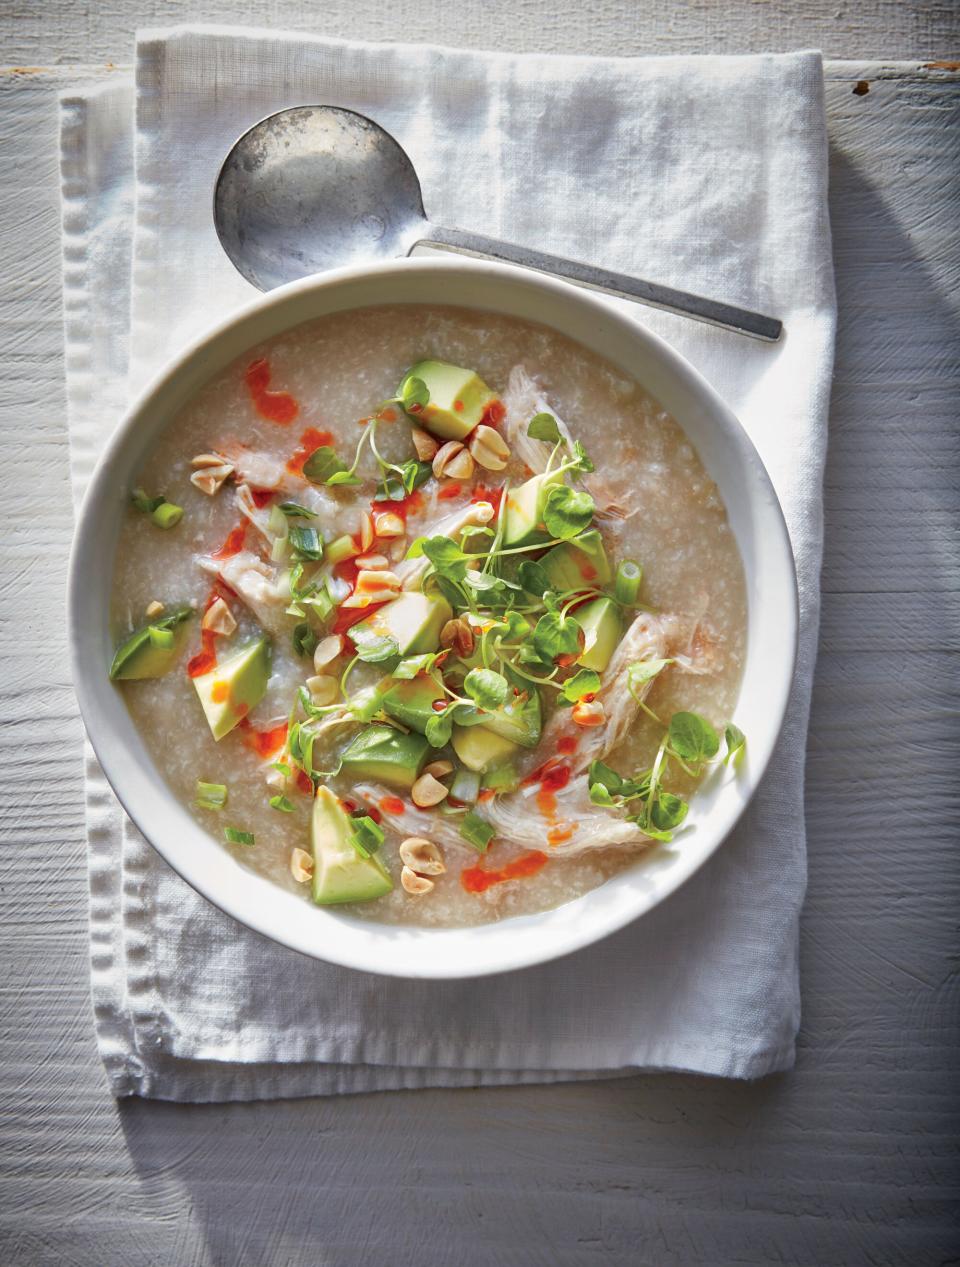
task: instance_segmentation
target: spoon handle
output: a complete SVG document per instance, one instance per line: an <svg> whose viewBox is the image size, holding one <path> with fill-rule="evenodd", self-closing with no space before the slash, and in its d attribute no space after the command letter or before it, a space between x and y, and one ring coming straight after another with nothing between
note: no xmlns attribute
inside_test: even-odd
<svg viewBox="0 0 960 1267"><path fill-rule="evenodd" d="M598 290L734 331L763 341L774 342L780 338L783 327L779 320L699 296L619 273L490 238L471 232L431 225L417 243L454 250L466 254L490 257L539 271L558 275L587 288Z"/></svg>

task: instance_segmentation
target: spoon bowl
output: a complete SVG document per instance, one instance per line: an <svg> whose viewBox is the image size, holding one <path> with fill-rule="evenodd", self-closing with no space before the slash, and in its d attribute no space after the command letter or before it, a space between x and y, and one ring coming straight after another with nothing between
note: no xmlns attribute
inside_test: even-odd
<svg viewBox="0 0 960 1267"><path fill-rule="evenodd" d="M256 123L235 143L220 169L214 192L214 222L224 250L244 278L263 291L331 269L408 255L420 242L470 255L492 258L564 278L578 285L630 299L769 342L779 339L783 326L779 320L655 283L454 228L444 228L427 220L417 173L401 145L375 121L339 106L291 106Z"/></svg>

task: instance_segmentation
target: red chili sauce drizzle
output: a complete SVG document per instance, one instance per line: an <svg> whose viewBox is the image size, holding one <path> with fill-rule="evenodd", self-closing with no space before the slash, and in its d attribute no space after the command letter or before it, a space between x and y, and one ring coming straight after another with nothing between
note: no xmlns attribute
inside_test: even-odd
<svg viewBox="0 0 960 1267"><path fill-rule="evenodd" d="M576 737L572 736L561 736L557 743L557 747L558 753L565 755L573 755L576 751L578 744Z"/></svg>
<svg viewBox="0 0 960 1267"><path fill-rule="evenodd" d="M300 444L286 464L286 469L296 475L302 475L304 465L311 455L320 447L332 444L334 437L330 432L311 427L303 432L300 438Z"/></svg>
<svg viewBox="0 0 960 1267"><path fill-rule="evenodd" d="M211 553L210 557L215 560L224 560L237 554L244 549L247 522L243 521L229 533L222 545L215 551Z"/></svg>
<svg viewBox="0 0 960 1267"><path fill-rule="evenodd" d="M282 750L286 743L287 737L287 722L281 723L275 727L264 729L255 729L245 717L239 724L239 728L243 731L246 744L264 760L271 758Z"/></svg>
<svg viewBox="0 0 960 1267"><path fill-rule="evenodd" d="M497 884L514 879L527 878L536 874L549 860L547 855L541 851L533 850L520 855L500 868L487 870L478 865L464 869L461 873L461 885L468 893L481 893Z"/></svg>
<svg viewBox="0 0 960 1267"><path fill-rule="evenodd" d="M380 809L386 814L398 815L404 812L404 803L400 798L388 796L381 799L379 803Z"/></svg>
<svg viewBox="0 0 960 1267"><path fill-rule="evenodd" d="M271 380L271 370L268 360L261 358L249 365L245 374L245 382L255 407L260 416L279 425L288 425L299 415L299 404L288 391L268 391Z"/></svg>
<svg viewBox="0 0 960 1267"><path fill-rule="evenodd" d="M490 503L494 509L494 517L498 516L503 495L503 487L491 488L487 487L482 484L478 484L473 488L470 501L474 503L483 501Z"/></svg>
<svg viewBox="0 0 960 1267"><path fill-rule="evenodd" d="M375 514L388 512L396 514L405 520L408 514L418 511L423 507L423 496L419 490L415 490L402 499L398 500L375 500L371 502L371 514Z"/></svg>
<svg viewBox="0 0 960 1267"><path fill-rule="evenodd" d="M502 422L505 417L506 410L502 401L498 399L494 399L488 403L481 417L480 424L489 426L495 428Z"/></svg>
<svg viewBox="0 0 960 1267"><path fill-rule="evenodd" d="M251 487L250 491L252 500L257 508L263 508L270 503L276 494L275 490L265 488Z"/></svg>
<svg viewBox="0 0 960 1267"><path fill-rule="evenodd" d="M556 818L556 792L567 786L570 780L571 772L569 765L563 763L557 758L551 758L523 780L523 785L528 786L539 783L541 788L535 797L542 816L552 821Z"/></svg>
<svg viewBox="0 0 960 1267"><path fill-rule="evenodd" d="M217 664L216 634L212 631L201 630L201 651L189 659L186 666L186 673L192 678L198 677L212 670ZM220 595L215 585L210 592L204 607L204 613L210 608Z"/></svg>
<svg viewBox="0 0 960 1267"><path fill-rule="evenodd" d="M298 790L305 795L313 796L314 792L314 787L313 782L309 775L303 770L299 768L295 770L295 784Z"/></svg>
<svg viewBox="0 0 960 1267"><path fill-rule="evenodd" d="M437 494L437 500L453 500L460 496L462 492L462 485L458 483L449 483L440 488Z"/></svg>

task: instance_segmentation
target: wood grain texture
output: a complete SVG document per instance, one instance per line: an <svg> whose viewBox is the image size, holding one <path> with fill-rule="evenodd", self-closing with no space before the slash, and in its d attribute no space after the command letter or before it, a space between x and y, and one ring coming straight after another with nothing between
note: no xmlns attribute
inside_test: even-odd
<svg viewBox="0 0 960 1267"><path fill-rule="evenodd" d="M804 1018L797 1070L750 1086L668 1075L563 1087L398 1094L286 1103L199 1107L110 1101L94 1047L87 983L86 904L78 721L64 657L63 568L71 534L62 385L55 95L68 73L0 77L0 276L0 339L5 389L0 397L4 514L0 523L0 849L0 1261L7 1267L214 1267L479 1263L494 1266L765 1264L940 1264L957 1260L957 951L960 596L958 592L958 329L960 84L957 76L886 65L830 67L831 200L841 317L827 474L823 633L809 746L810 890L802 927ZM14 29L19 61L124 54L132 20L117 5L24 15ZM810 5L779 16L767 5L724 9L739 47L786 46ZM849 17L874 53L906 19L899 6L874 3ZM661 43L687 41L696 15L717 28L712 7L687 5L650 27ZM612 51L614 17L649 12L606 0L585 51ZM541 6L528 2L511 39L504 20L490 28L515 48L530 40ZM360 2L355 35L384 33L387 18ZM588 32L565 11L550 36L567 43ZM454 42L454 16L447 12L429 34ZM931 4L911 22L946 22L947 8ZM432 6L405 4L421 24L410 34L425 34ZM268 15L288 21L307 6L272 4ZM483 33L473 15L461 43Z"/></svg>
<svg viewBox="0 0 960 1267"><path fill-rule="evenodd" d="M611 0L554 0L546 7L541 0L458 0L340 0L319 7L313 0L267 0L253 8L242 0L214 0L201 7L193 0L141 0L134 6L123 0L37 0L17 5L2 55L7 64L28 66L128 60L136 28L199 20L321 32L332 37L381 41L431 42L469 48L551 52L582 52L612 56L673 53L739 53L821 48L825 56L870 59L895 55L920 61L956 58L960 52L960 28L955 0L800 0L772 4L759 0Z"/></svg>

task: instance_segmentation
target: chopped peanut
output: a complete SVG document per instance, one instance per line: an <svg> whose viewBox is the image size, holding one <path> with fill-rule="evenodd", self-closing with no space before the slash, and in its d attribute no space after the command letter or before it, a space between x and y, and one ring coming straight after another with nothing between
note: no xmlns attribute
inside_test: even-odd
<svg viewBox="0 0 960 1267"><path fill-rule="evenodd" d="M311 855L301 848L297 847L292 850L290 862L290 868L293 878L299 883L306 883L310 881L313 875L314 867L314 861Z"/></svg>
<svg viewBox="0 0 960 1267"><path fill-rule="evenodd" d="M374 517L374 525L376 537L383 539L394 539L405 535L405 523L401 516L393 512L378 512Z"/></svg>
<svg viewBox="0 0 960 1267"><path fill-rule="evenodd" d="M220 636L229 637L237 630L237 623L227 603L222 597L218 596L205 612L201 622L202 629Z"/></svg>
<svg viewBox="0 0 960 1267"><path fill-rule="evenodd" d="M418 777L411 790L411 798L416 806L420 808L428 808L439 803L448 796L449 789L428 772Z"/></svg>
<svg viewBox="0 0 960 1267"><path fill-rule="evenodd" d="M424 767L423 773L431 775L438 780L453 772L454 767L452 762L442 759L430 763Z"/></svg>
<svg viewBox="0 0 960 1267"><path fill-rule="evenodd" d="M313 703L318 706L324 706L333 702L339 692L339 683L337 678L330 675L323 674L312 676L305 681Z"/></svg>
<svg viewBox="0 0 960 1267"><path fill-rule="evenodd" d="M214 496L219 490L228 477L234 472L234 466L227 464L209 467L194 471L190 478L192 484L208 496Z"/></svg>
<svg viewBox="0 0 960 1267"><path fill-rule="evenodd" d="M468 480L473 477L475 470L475 464L474 459L468 450L464 449L456 454L446 463L444 471L445 477L460 480Z"/></svg>
<svg viewBox="0 0 960 1267"><path fill-rule="evenodd" d="M510 450L506 443L496 430L480 423L471 434L469 442L469 451L475 461L484 469L495 471L503 470L510 455Z"/></svg>
<svg viewBox="0 0 960 1267"><path fill-rule="evenodd" d="M423 896L434 889L434 882L424 876L419 875L408 867L404 866L401 871L401 885L406 892L415 896Z"/></svg>
<svg viewBox="0 0 960 1267"><path fill-rule="evenodd" d="M420 461L431 462L439 449L438 442L427 432L419 428L412 428L411 437Z"/></svg>
<svg viewBox="0 0 960 1267"><path fill-rule="evenodd" d="M164 604L157 600L153 600L148 605L146 609L145 614L148 619L153 619L161 614L165 609Z"/></svg>
<svg viewBox="0 0 960 1267"><path fill-rule="evenodd" d="M434 456L432 463L433 474L438 480L447 477L449 464L466 451L463 445L457 441L448 441L441 446Z"/></svg>
<svg viewBox="0 0 960 1267"><path fill-rule="evenodd" d="M388 560L385 555L377 553L372 553L357 556L355 560L358 568L370 570L382 570L387 568L388 564Z"/></svg>
<svg viewBox="0 0 960 1267"><path fill-rule="evenodd" d="M406 868L422 876L431 876L445 873L446 869L441 852L436 844L422 837L411 837L404 840L399 847L399 855Z"/></svg>
<svg viewBox="0 0 960 1267"><path fill-rule="evenodd" d="M361 553L365 553L369 551L374 539L374 527L371 515L367 512L361 512L359 524L359 536L361 549Z"/></svg>
<svg viewBox="0 0 960 1267"><path fill-rule="evenodd" d="M344 642L342 635L334 634L321 639L314 652L313 661L315 670L320 673L342 654Z"/></svg>

